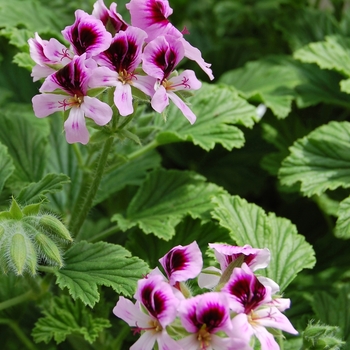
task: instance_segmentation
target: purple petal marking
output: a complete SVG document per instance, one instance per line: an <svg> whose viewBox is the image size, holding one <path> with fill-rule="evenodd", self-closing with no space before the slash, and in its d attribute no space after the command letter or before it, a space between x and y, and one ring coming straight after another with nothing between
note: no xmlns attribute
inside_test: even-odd
<svg viewBox="0 0 350 350"><path fill-rule="evenodd" d="M99 125L105 125L111 120L113 113L112 109L108 104L103 102L96 98L88 97L90 96L85 96L84 101L81 105L81 107L85 113L86 117L93 119L96 124Z"/></svg>
<svg viewBox="0 0 350 350"><path fill-rule="evenodd" d="M89 133L85 123L84 112L81 108L73 107L70 111L68 118L64 124L64 128L66 132L66 139L69 144L78 142L83 144L87 144L89 140Z"/></svg>
<svg viewBox="0 0 350 350"><path fill-rule="evenodd" d="M30 38L28 41L29 46L30 50L30 55L34 62L40 65L45 65L45 64L50 62L50 61L46 56L44 52L44 49L48 42L47 40L43 40L38 34L36 31L35 36L35 38Z"/></svg>
<svg viewBox="0 0 350 350"><path fill-rule="evenodd" d="M79 56L86 53L88 57L94 56L107 49L110 44L112 36L106 29L101 21L81 10L77 10L75 13L76 20L73 25L66 27L62 32L65 39L70 42L75 53Z"/></svg>
<svg viewBox="0 0 350 350"><path fill-rule="evenodd" d="M32 99L34 114L39 118L47 117L47 116L59 111L63 111L66 105L65 101L68 97L64 95L52 94L38 94L40 95L35 95ZM67 110L70 107L68 106Z"/></svg>

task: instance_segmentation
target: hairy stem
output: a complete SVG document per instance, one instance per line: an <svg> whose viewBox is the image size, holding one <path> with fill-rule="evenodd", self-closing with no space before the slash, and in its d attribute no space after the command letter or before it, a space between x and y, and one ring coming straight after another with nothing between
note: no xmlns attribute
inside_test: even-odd
<svg viewBox="0 0 350 350"><path fill-rule="evenodd" d="M105 166L107 162L108 156L113 144L113 137L109 137L105 142L93 177L91 182L88 187L87 193L81 204L81 206L77 206L79 210L75 210L72 215L72 220L70 224L70 231L78 240L78 235L83 224L92 206L92 204L96 194L103 175Z"/></svg>
<svg viewBox="0 0 350 350"><path fill-rule="evenodd" d="M22 303L32 299L33 297L34 296L32 291L30 290L20 295L2 302L0 304L0 310L3 310L10 307L15 306Z"/></svg>
<svg viewBox="0 0 350 350"><path fill-rule="evenodd" d="M116 225L116 226L111 227L90 238L86 241L94 243L95 242L101 241L107 238L113 234L119 232L120 230L119 226Z"/></svg>

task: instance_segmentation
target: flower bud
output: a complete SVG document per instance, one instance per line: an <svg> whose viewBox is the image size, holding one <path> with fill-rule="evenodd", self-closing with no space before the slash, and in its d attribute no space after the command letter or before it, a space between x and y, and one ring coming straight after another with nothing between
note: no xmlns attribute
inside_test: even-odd
<svg viewBox="0 0 350 350"><path fill-rule="evenodd" d="M10 251L10 254L11 260L14 265L16 269L16 274L18 275L22 275L24 268L26 260L26 254L27 256L25 240L22 234L18 233L17 233L12 236Z"/></svg>
<svg viewBox="0 0 350 350"><path fill-rule="evenodd" d="M44 215L40 218L39 223L43 228L63 239L67 240L71 242L73 241L73 240L69 232L63 223L55 217L50 215Z"/></svg>
<svg viewBox="0 0 350 350"><path fill-rule="evenodd" d="M39 233L35 236L35 240L44 256L41 257L45 258L50 261L54 262L58 264L60 268L63 266L63 262L60 251L59 250L55 242L48 237L44 234L43 233Z"/></svg>

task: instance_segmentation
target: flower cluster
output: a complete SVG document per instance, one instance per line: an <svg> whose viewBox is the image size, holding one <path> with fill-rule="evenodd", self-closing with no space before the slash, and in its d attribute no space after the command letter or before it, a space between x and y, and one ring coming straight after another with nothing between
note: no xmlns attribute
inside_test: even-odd
<svg viewBox="0 0 350 350"><path fill-rule="evenodd" d="M175 28L168 19L172 12L167 0L131 0L126 6L130 13L131 25L125 22L117 11L117 5L113 2L108 9L102 0L98 0L94 5L92 15L78 9L75 13L75 22L62 31L63 38L71 44L68 48L54 38L45 41L36 33L35 38L29 39L30 53L36 64L31 72L34 80L45 79L40 89L41 94L34 96L32 102L35 115L40 118L45 117L55 112L70 110L68 118L64 125L67 141L71 143L78 142L85 144L89 141L89 134L85 122L85 117L92 119L97 125L106 125L111 120L113 112L111 106L95 97L91 97L93 88L114 88L114 103L122 117L133 113L133 98L132 89L137 88L150 98L152 109L160 113L169 105L169 98L181 110L190 123L195 123L196 116L176 92L183 90L197 90L202 86L192 70L185 70L178 75L175 69L184 57L196 61L212 80L213 77L210 65L204 61L199 50L188 43L184 38L186 30L182 32Z"/></svg>
<svg viewBox="0 0 350 350"><path fill-rule="evenodd" d="M269 249L256 249L249 246L240 247L221 244L210 244L220 265L220 269L211 267L202 270L202 255L197 243L194 242L186 246L176 246L159 260L165 272L165 275L157 268L139 281L135 295L135 303L123 297L120 298L113 310L114 314L125 321L137 332L142 332L141 337L131 346L130 350L151 350L157 341L159 350L250 350L257 338L263 350L276 350L280 349L272 333L267 330L275 329L293 334L298 334L288 319L282 312L290 307L290 300L278 296L279 286L273 281L265 277L255 275L254 271L268 266L270 259ZM193 296L185 282L198 276L199 287L209 289L201 294Z"/></svg>

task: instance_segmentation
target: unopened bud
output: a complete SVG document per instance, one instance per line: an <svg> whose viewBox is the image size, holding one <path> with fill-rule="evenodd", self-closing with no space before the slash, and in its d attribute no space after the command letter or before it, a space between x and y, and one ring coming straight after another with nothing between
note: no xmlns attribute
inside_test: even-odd
<svg viewBox="0 0 350 350"><path fill-rule="evenodd" d="M55 262L61 267L63 266L63 262L60 251L59 250L55 242L48 237L44 234L42 233L38 233L35 237L36 242L38 245L43 254L43 258L45 258L50 261Z"/></svg>
<svg viewBox="0 0 350 350"><path fill-rule="evenodd" d="M62 222L55 217L50 215L43 215L40 220L39 223L44 229L49 231L59 237L69 241L72 242L73 240L68 230Z"/></svg>
<svg viewBox="0 0 350 350"><path fill-rule="evenodd" d="M11 262L12 262L14 266L16 271L14 272L18 275L22 275L25 267L27 255L27 251L25 239L23 235L19 233L17 233L12 236L11 243L10 252Z"/></svg>

